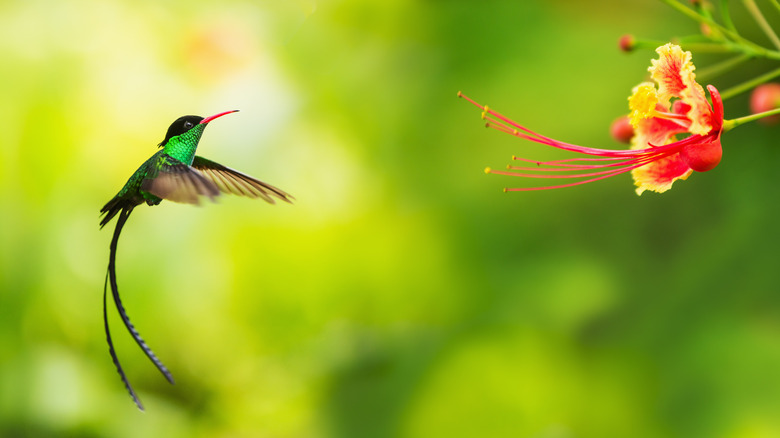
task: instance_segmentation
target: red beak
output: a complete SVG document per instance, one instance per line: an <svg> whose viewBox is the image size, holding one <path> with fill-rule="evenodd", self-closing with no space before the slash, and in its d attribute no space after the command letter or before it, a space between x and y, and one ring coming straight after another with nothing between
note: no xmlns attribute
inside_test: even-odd
<svg viewBox="0 0 780 438"><path fill-rule="evenodd" d="M209 117L203 119L200 123L201 124L206 124L215 119L220 117L231 113L237 112L240 110L229 110L231 111L227 111L213 115Z"/></svg>

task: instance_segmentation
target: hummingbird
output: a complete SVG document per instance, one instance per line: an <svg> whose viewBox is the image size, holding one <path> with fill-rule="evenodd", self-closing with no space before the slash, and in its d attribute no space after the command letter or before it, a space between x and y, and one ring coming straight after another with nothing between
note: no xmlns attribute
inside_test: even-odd
<svg viewBox="0 0 780 438"><path fill-rule="evenodd" d="M116 255L119 236L133 209L143 203L151 206L158 205L162 200L199 205L200 198L205 196L213 200L222 193L231 193L236 195L262 199L274 205L276 199L290 203L294 198L284 191L245 174L199 156L195 154L200 139L208 123L218 118L239 111L232 110L219 113L205 118L193 115L182 116L171 124L162 142L158 145L161 149L144 162L131 176L122 188L100 211L102 218L100 222L101 229L119 214L110 245L109 261L104 285L103 306L104 327L110 355L121 379L134 402L140 410L144 410L142 403L129 382L116 354L109 329L107 310L107 284L110 283L113 299L120 317L130 334L146 355L170 383L174 383L172 374L146 343L132 324L120 299L116 276Z"/></svg>

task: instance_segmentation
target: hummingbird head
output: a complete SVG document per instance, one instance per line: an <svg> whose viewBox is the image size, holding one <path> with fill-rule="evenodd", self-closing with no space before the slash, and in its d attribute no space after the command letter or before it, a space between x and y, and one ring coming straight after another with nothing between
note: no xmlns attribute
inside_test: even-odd
<svg viewBox="0 0 780 438"><path fill-rule="evenodd" d="M170 139L185 133L196 127L202 130L211 121L217 118L231 113L238 112L238 110L230 110L208 117L204 118L200 116L192 115L188 115L180 117L173 122L169 127L164 139L158 146L161 147L165 146Z"/></svg>

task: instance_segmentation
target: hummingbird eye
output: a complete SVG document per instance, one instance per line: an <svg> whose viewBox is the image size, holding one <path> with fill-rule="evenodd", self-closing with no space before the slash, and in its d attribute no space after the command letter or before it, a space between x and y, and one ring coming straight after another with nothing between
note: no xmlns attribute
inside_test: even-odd
<svg viewBox="0 0 780 438"><path fill-rule="evenodd" d="M188 130L192 128L195 125L190 121L185 121L183 127Z"/></svg>

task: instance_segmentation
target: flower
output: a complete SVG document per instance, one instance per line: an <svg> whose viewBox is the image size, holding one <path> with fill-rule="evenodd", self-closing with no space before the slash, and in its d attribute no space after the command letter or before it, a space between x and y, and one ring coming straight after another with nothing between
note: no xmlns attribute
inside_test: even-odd
<svg viewBox="0 0 780 438"><path fill-rule="evenodd" d="M661 56L648 68L655 83L646 82L635 87L629 100L630 118L634 133L629 150L596 149L566 143L543 136L528 129L486 106L481 105L461 93L459 95L482 109L487 126L523 139L588 156L543 162L516 157L512 159L534 164L535 166L507 166L507 172L486 168L487 173L533 178L578 179L568 184L524 188L510 188L505 191L522 191L561 188L588 183L631 171L639 195L647 189L661 193L669 189L674 181L687 178L693 171L703 172L714 168L720 161L722 153L720 139L723 128L723 104L717 89L711 85L707 87L713 103L709 104L702 88L696 81L690 52L684 52L679 46L667 44L655 50ZM690 133L688 137L678 141L676 135Z"/></svg>

